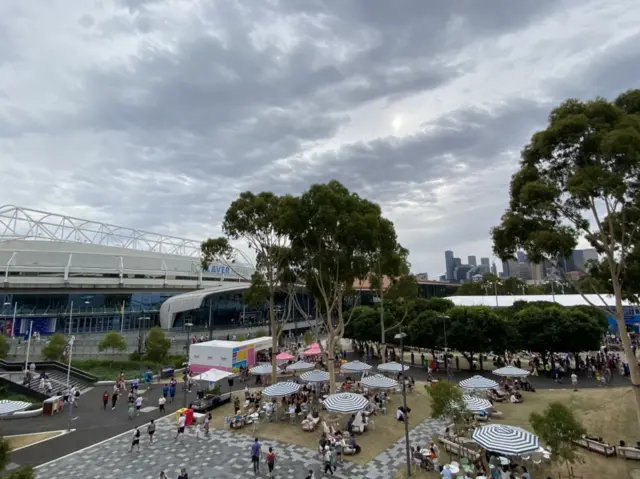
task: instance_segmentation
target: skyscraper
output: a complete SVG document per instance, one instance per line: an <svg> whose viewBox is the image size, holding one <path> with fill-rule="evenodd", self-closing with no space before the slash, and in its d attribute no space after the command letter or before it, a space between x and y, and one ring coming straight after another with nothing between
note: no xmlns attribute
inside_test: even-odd
<svg viewBox="0 0 640 479"><path fill-rule="evenodd" d="M468 264L475 267L476 265L477 267L476 256L474 255L470 256L468 256Z"/></svg>
<svg viewBox="0 0 640 479"><path fill-rule="evenodd" d="M454 263L455 267L461 266L462 264L461 258L457 257L454 258Z"/></svg>
<svg viewBox="0 0 640 479"><path fill-rule="evenodd" d="M446 250L445 253L446 278L448 280L452 280L454 279L453 275L454 275L455 264L454 257L454 252L450 250Z"/></svg>
<svg viewBox="0 0 640 479"><path fill-rule="evenodd" d="M489 266L490 264L490 259L487 257L481 257L480 260L481 264L484 265Z"/></svg>

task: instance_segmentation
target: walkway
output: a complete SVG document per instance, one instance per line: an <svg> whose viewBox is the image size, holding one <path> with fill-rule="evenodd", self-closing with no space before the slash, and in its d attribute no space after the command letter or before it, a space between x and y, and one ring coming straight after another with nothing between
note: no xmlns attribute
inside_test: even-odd
<svg viewBox="0 0 640 479"><path fill-rule="evenodd" d="M254 437L225 430L212 429L210 438L197 440L193 428L189 428L185 437L176 442L174 438L176 430L175 423L167 418L157 422L157 430L153 444L149 444L145 428L141 429L141 452L128 452L131 444L132 432L128 432L37 469L37 478L46 479L86 478L88 469L92 471L91 476L96 479L115 477L126 479L156 479L162 469L170 477L177 477L182 466L186 468L190 478L207 478L234 479L246 476L252 467L249 452ZM279 457L275 477L292 478L302 478L309 469L316 470L316 477L321 477L320 472L321 463L316 452L300 446L265 440L262 444L264 453L272 446ZM348 462L336 472L335 478L364 479L389 479L405 464L404 438L402 439L364 466L357 466ZM410 438L417 444L426 444L443 424L437 421L428 420L411 431Z"/></svg>

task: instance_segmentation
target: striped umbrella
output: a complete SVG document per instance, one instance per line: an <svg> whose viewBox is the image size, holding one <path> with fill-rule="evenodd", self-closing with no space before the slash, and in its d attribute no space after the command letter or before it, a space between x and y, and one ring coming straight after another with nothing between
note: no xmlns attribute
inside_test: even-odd
<svg viewBox="0 0 640 479"><path fill-rule="evenodd" d="M272 365L270 364L261 364L259 365L254 367L249 370L249 372L253 375L261 376L264 375L271 375L272 373Z"/></svg>
<svg viewBox="0 0 640 479"><path fill-rule="evenodd" d="M0 415L8 415L16 412L25 410L31 406L31 403L22 401L4 400L0 400Z"/></svg>
<svg viewBox="0 0 640 479"><path fill-rule="evenodd" d="M512 366L507 366L494 370L493 373L499 376L508 377L524 377L529 376L530 372L526 370Z"/></svg>
<svg viewBox="0 0 640 479"><path fill-rule="evenodd" d="M300 379L306 382L329 382L329 373L325 371L319 370L309 371L301 374Z"/></svg>
<svg viewBox="0 0 640 479"><path fill-rule="evenodd" d="M359 412L365 409L369 402L365 397L359 394L349 393L339 393L330 395L324 400L323 404L327 412L343 414L351 414Z"/></svg>
<svg viewBox="0 0 640 479"><path fill-rule="evenodd" d="M262 392L263 395L269 397L279 397L288 396L294 394L300 390L301 386L293 381L288 381L279 383L266 387Z"/></svg>
<svg viewBox="0 0 640 479"><path fill-rule="evenodd" d="M374 389L390 389L394 388L398 386L398 382L392 379L382 375L375 375L362 378L361 384L369 388Z"/></svg>
<svg viewBox="0 0 640 479"><path fill-rule="evenodd" d="M377 366L377 370L390 373L397 373L403 371L407 371L410 367L406 365L403 366L402 364L395 362L387 362L389 363L384 363Z"/></svg>
<svg viewBox="0 0 640 479"><path fill-rule="evenodd" d="M347 362L341 366L342 371L349 372L356 372L360 373L371 370L372 366L362 362L355 360L357 361Z"/></svg>
<svg viewBox="0 0 640 479"><path fill-rule="evenodd" d="M303 371L310 370L315 368L315 364L314 363L310 363L303 361L297 361L297 362L287 366L285 370L289 372L296 371Z"/></svg>
<svg viewBox="0 0 640 479"><path fill-rule="evenodd" d="M510 426L494 424L490 424L477 428L473 431L472 440L482 447L490 451L508 455L519 455L535 451L540 447L539 442L539 438L535 435L521 428Z"/></svg>
<svg viewBox="0 0 640 479"><path fill-rule="evenodd" d="M484 399L469 395L463 395L463 399L468 410L474 412L485 411L493 407L490 401Z"/></svg>
<svg viewBox="0 0 640 479"><path fill-rule="evenodd" d="M479 375L477 375L470 378L463 380L459 382L459 386L466 389L490 389L498 387L498 383L492 380Z"/></svg>

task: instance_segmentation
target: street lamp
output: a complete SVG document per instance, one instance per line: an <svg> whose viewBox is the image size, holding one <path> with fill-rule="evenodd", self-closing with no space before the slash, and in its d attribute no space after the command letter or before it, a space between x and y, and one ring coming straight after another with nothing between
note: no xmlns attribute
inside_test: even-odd
<svg viewBox="0 0 640 479"><path fill-rule="evenodd" d="M395 334L394 339L399 340L401 352L400 356L401 360L401 371L402 387L403 407L405 411L404 421L405 429L405 446L406 452L407 472L407 476L411 478L411 457L409 437L409 427L406 412L407 409L406 394L405 368L404 363L404 340L407 336L407 334L403 332Z"/></svg>
<svg viewBox="0 0 640 479"><path fill-rule="evenodd" d="M187 366L189 365L190 341L191 329L194 324L189 322L184 324L185 328L187 328L186 346ZM187 408L188 379L189 381L188 375L188 371L189 370L185 369L184 378L184 387L183 408Z"/></svg>

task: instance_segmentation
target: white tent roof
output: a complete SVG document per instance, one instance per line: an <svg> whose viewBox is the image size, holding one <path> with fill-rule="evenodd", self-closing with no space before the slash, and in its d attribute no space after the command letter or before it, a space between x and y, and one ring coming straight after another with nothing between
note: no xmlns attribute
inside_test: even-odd
<svg viewBox="0 0 640 479"><path fill-rule="evenodd" d="M198 380L213 382L216 382L226 378L234 375L234 373L220 370L213 368L209 370L196 376L195 379Z"/></svg>
<svg viewBox="0 0 640 479"><path fill-rule="evenodd" d="M271 347L272 339L269 335L264 337L256 338L241 341L237 341L215 340L198 343L191 345L191 348L198 347L207 347L230 348L236 348L251 345L253 345L255 349L259 350Z"/></svg>
<svg viewBox="0 0 640 479"><path fill-rule="evenodd" d="M518 301L536 302L541 301L554 302L554 295L548 295L484 295L482 296L452 296L445 298L450 300L457 306L470 306L509 307ZM590 305L583 295L577 294L563 294L555 293L555 302L560 305L567 306ZM587 294L586 297L592 304L598 307L615 307L615 297L611 295L602 295L602 300L598 295L592 294ZM627 301L623 301L624 307L632 305ZM607 305L602 302L603 298Z"/></svg>

